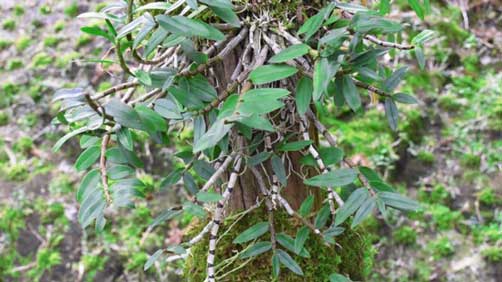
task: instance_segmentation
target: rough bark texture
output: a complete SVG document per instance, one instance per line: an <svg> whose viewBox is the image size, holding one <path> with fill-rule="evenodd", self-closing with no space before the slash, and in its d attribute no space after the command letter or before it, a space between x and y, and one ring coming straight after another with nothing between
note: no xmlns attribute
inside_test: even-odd
<svg viewBox="0 0 502 282"><path fill-rule="evenodd" d="M229 203L229 212L239 210L246 209L256 204L256 200L261 196L261 194L253 174L248 170L243 173L239 178ZM290 204L293 209L298 209L305 198L311 194L316 194L316 207L319 207L321 203L321 198L319 195L319 189L309 187L303 184L303 180L298 175L291 173L288 178L288 185L282 189L281 194ZM215 73L213 74L216 80L216 84L219 91L223 91L227 85L231 82L231 77L241 57L245 46L238 46L220 63L216 65L214 69ZM289 158L295 171L301 171L301 166L299 162L301 155L297 152L289 153ZM269 176L273 174L270 166L267 166L267 172ZM313 140L317 140L317 134L312 134ZM266 175L263 175L263 178L267 181ZM254 59L250 58L251 62Z"/></svg>

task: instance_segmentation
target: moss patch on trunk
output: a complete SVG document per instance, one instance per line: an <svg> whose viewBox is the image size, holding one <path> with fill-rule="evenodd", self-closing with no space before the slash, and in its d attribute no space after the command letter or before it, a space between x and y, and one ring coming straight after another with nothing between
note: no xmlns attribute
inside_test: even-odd
<svg viewBox="0 0 502 282"><path fill-rule="evenodd" d="M344 233L336 238L338 246L327 246L320 237L311 233L305 245L310 257L306 258L296 255L289 251L288 252L302 268L304 276L297 275L282 266L279 281L295 282L300 281L327 281L330 274L337 272L350 276L354 280L366 280L372 268L374 251L369 236L361 227L355 230L346 229ZM273 281L271 264L272 250L251 259L239 259L237 254L249 245L236 245L231 242L236 236L251 226L268 218L265 210L255 210L244 216L229 230L230 225L236 221L225 220L220 228L215 263L217 281ZM205 239L192 247L190 256L186 261L184 271L185 281L196 282L204 281L206 277L206 261L208 250L208 235ZM294 238L297 231L303 225L283 212L275 212L274 215L276 232L287 234ZM192 237L200 232L207 222L195 223L187 236ZM270 240L270 232L258 239L263 241ZM279 244L277 247L287 251L284 247Z"/></svg>

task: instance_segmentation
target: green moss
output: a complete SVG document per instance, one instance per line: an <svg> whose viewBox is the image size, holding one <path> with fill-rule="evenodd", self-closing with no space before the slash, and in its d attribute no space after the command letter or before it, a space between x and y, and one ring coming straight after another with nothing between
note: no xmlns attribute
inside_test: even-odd
<svg viewBox="0 0 502 282"><path fill-rule="evenodd" d="M495 101L488 110L489 111L488 118L488 126L491 130L498 131L502 131L502 98L499 98L495 100Z"/></svg>
<svg viewBox="0 0 502 282"><path fill-rule="evenodd" d="M448 237L442 237L440 238L430 242L428 246L433 255L434 258L437 259L443 257L447 257L453 255L455 251L453 245L451 241Z"/></svg>
<svg viewBox="0 0 502 282"><path fill-rule="evenodd" d="M489 247L481 251L482 256L488 261L493 263L497 263L502 262L502 247Z"/></svg>
<svg viewBox="0 0 502 282"><path fill-rule="evenodd" d="M77 47L78 48L82 47L91 43L93 39L92 36L91 36L87 34L82 34L77 40L76 48Z"/></svg>
<svg viewBox="0 0 502 282"><path fill-rule="evenodd" d="M105 82L102 82L98 85L97 90L99 92L105 91L106 90L112 87L113 86L111 82L107 81L103 81Z"/></svg>
<svg viewBox="0 0 502 282"><path fill-rule="evenodd" d="M14 181L23 181L27 179L29 175L29 169L27 164L23 162L20 162L13 165L8 164L0 166L0 171L3 171L3 174L7 180Z"/></svg>
<svg viewBox="0 0 502 282"><path fill-rule="evenodd" d="M25 50L30 46L32 42L30 37L24 36L16 40L15 47L16 45L16 50L19 52L21 52Z"/></svg>
<svg viewBox="0 0 502 282"><path fill-rule="evenodd" d="M461 220L462 216L460 211L452 211L446 206L439 204L435 204L430 207L429 211L432 216L432 220L439 230L446 230L454 228L457 223Z"/></svg>
<svg viewBox="0 0 502 282"><path fill-rule="evenodd" d="M80 54L77 52L71 52L57 57L56 60L56 66L59 68L63 68L68 67L72 60L74 60L80 57Z"/></svg>
<svg viewBox="0 0 502 282"><path fill-rule="evenodd" d="M61 39L57 37L51 36L49 36L44 38L44 46L47 47L56 47L61 41Z"/></svg>
<svg viewBox="0 0 502 282"><path fill-rule="evenodd" d="M485 205L490 206L494 205L497 201L497 198L494 189L490 187L488 187L481 190L481 191L477 193L477 196L480 203Z"/></svg>
<svg viewBox="0 0 502 282"><path fill-rule="evenodd" d="M47 5L42 5L39 9L40 13L43 15L47 15L51 13L52 11L51 7L50 6L46 4Z"/></svg>
<svg viewBox="0 0 502 282"><path fill-rule="evenodd" d="M405 134L405 138L411 141L416 144L420 144L425 134L425 120L422 114L419 110L413 109L405 111L405 118L400 122L399 129L400 133Z"/></svg>
<svg viewBox="0 0 502 282"><path fill-rule="evenodd" d="M12 45L13 43L14 42L4 39L0 39L0 51L6 49Z"/></svg>
<svg viewBox="0 0 502 282"><path fill-rule="evenodd" d="M285 269L281 269L280 281L327 281L329 275L334 272L349 274L352 279L365 280L371 270L373 258L373 250L367 236L363 230L347 230L341 235L335 238L341 247L326 246L319 237L311 234L305 245L311 257L306 259L293 255L294 259L299 263L305 275L303 278ZM250 226L266 218L265 211L257 210L243 217L229 232L227 229L231 222L226 221L222 224L219 234L223 234L228 231L227 235L219 239L216 255L215 265L217 266L224 260L243 250L243 246L232 244L232 240L239 234ZM245 265L246 260L236 259L225 271L240 266L244 267L217 281L272 281L271 274L271 260L272 252L270 251L255 258ZM208 239L206 238L191 248L191 255L185 263L184 273L186 281L205 281L206 261L208 249ZM279 211L275 216L275 228L278 233L283 232L293 237L300 225L292 220L289 216ZM198 233L205 224L200 223L194 226L186 236L191 237ZM261 240L267 240L263 236ZM217 276L222 274L217 272Z"/></svg>
<svg viewBox="0 0 502 282"><path fill-rule="evenodd" d="M69 5L69 6L64 9L64 14L69 17L73 18L77 16L79 12L78 9L78 3L75 1Z"/></svg>
<svg viewBox="0 0 502 282"><path fill-rule="evenodd" d="M7 112L4 111L0 111L0 126L4 126L8 124L9 120L9 116Z"/></svg>
<svg viewBox="0 0 502 282"><path fill-rule="evenodd" d="M16 27L16 23L14 19L7 19L2 22L2 27L3 29L11 31L15 29Z"/></svg>
<svg viewBox="0 0 502 282"><path fill-rule="evenodd" d="M6 65L6 69L10 71L19 69L23 67L23 63L21 59L17 58L13 58L13 59L8 60Z"/></svg>
<svg viewBox="0 0 502 282"><path fill-rule="evenodd" d="M479 154L476 154L466 153L462 156L461 160L461 164L466 167L469 168L474 169L478 169L481 163L481 158Z"/></svg>
<svg viewBox="0 0 502 282"><path fill-rule="evenodd" d="M438 99L438 105L442 110L450 112L456 112L460 110L463 106L459 101L458 97L452 94L448 93L449 94L441 95Z"/></svg>
<svg viewBox="0 0 502 282"><path fill-rule="evenodd" d="M435 160L435 156L432 152L426 151L419 151L417 155L417 159L424 163L425 164L434 164Z"/></svg>
<svg viewBox="0 0 502 282"><path fill-rule="evenodd" d="M14 13L16 16L20 16L24 14L25 12L24 6L23 8L21 5L15 5L14 8Z"/></svg>
<svg viewBox="0 0 502 282"><path fill-rule="evenodd" d="M25 127L31 128L35 126L38 122L38 117L36 113L29 113L22 117L17 123Z"/></svg>
<svg viewBox="0 0 502 282"><path fill-rule="evenodd" d="M39 52L41 53L37 53L32 59L32 63L35 68L44 68L52 63L53 59L51 56L44 52Z"/></svg>
<svg viewBox="0 0 502 282"><path fill-rule="evenodd" d="M63 30L65 27L65 21L61 20L58 20L54 25L54 30L55 32L59 32Z"/></svg>
<svg viewBox="0 0 502 282"><path fill-rule="evenodd" d="M394 231L393 233L393 237L396 242L400 244L408 245L412 245L416 242L417 234L415 230L412 227L408 226L402 226Z"/></svg>
<svg viewBox="0 0 502 282"><path fill-rule="evenodd" d="M21 137L14 143L13 148L16 152L24 153L30 151L33 145L33 141L32 138L27 136L22 136L24 137Z"/></svg>
<svg viewBox="0 0 502 282"><path fill-rule="evenodd" d="M473 55L466 56L462 61L464 65L464 67L467 73L470 73L475 74L479 73L479 67L480 65L479 60L479 56L476 54L471 54Z"/></svg>

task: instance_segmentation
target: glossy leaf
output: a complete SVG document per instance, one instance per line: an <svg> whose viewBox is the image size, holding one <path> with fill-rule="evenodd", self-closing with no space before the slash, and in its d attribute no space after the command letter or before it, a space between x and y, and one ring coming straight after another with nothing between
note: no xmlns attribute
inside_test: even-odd
<svg viewBox="0 0 502 282"><path fill-rule="evenodd" d="M365 202L369 195L367 188L363 187L354 191L345 202L343 206L337 211L335 219L335 225L339 225L342 223L357 210L359 209L361 205Z"/></svg>
<svg viewBox="0 0 502 282"><path fill-rule="evenodd" d="M196 36L213 40L220 40L224 39L224 35L220 31L213 27L201 21L181 16L174 16L172 17L164 15L160 15L156 17L158 21L160 26L164 29L172 33L177 35L191 37Z"/></svg>
<svg viewBox="0 0 502 282"><path fill-rule="evenodd" d="M300 115L304 115L307 111L309 107L310 103L312 99L313 87L313 80L307 77L303 77L297 82L296 91L296 96L295 98L297 110Z"/></svg>
<svg viewBox="0 0 502 282"><path fill-rule="evenodd" d="M267 242L261 241L263 242L257 242L255 243L250 247L244 251L239 255L239 258L244 259L257 256L268 251L272 249L272 244L271 242Z"/></svg>
<svg viewBox="0 0 502 282"><path fill-rule="evenodd" d="M266 66L261 66L252 71L249 76L250 80L255 84L263 84L279 80L284 79L293 75L297 73L298 70L294 67L287 65L264 65Z"/></svg>
<svg viewBox="0 0 502 282"><path fill-rule="evenodd" d="M194 144L193 151L195 153L204 150L208 148L213 147L228 133L232 126L233 125L225 124L224 120L219 120L214 123L204 135Z"/></svg>
<svg viewBox="0 0 502 282"><path fill-rule="evenodd" d="M418 17L422 20L424 20L425 17L423 8L418 0L408 0L408 2L410 6L415 12Z"/></svg>
<svg viewBox="0 0 502 282"><path fill-rule="evenodd" d="M280 250L276 250L279 261L289 269L296 274L302 276L304 275L302 270L300 266L298 264L289 254L284 251L279 249Z"/></svg>
<svg viewBox="0 0 502 282"><path fill-rule="evenodd" d="M77 171L81 171L85 170L94 164L98 159L100 155L100 146L91 146L82 152L75 162L75 167Z"/></svg>
<svg viewBox="0 0 502 282"><path fill-rule="evenodd" d="M398 93L394 95L393 94L392 99L395 101L400 103L409 104L414 104L418 103L417 99L414 97L408 94L404 93Z"/></svg>
<svg viewBox="0 0 502 282"><path fill-rule="evenodd" d="M274 154L271 159L271 161L272 169L274 173L278 178L280 183L284 186L288 185L287 184L287 178L286 173L283 162L282 162L281 158Z"/></svg>
<svg viewBox="0 0 502 282"><path fill-rule="evenodd" d="M419 209L420 207L419 203L406 197L405 197L398 193L388 192L379 192L378 197L384 202L386 206L389 206L400 210L407 211L415 211Z"/></svg>
<svg viewBox="0 0 502 282"><path fill-rule="evenodd" d="M126 127L142 130L144 128L142 123L140 117L136 111L132 108L118 99L113 97L105 106L105 112L114 118L116 122Z"/></svg>
<svg viewBox="0 0 502 282"><path fill-rule="evenodd" d="M361 106L361 99L357 89L352 79L349 75L344 75L342 81L342 90L345 100L349 106L353 111L357 111Z"/></svg>
<svg viewBox="0 0 502 282"><path fill-rule="evenodd" d="M396 105L392 98L386 98L385 101L384 107L387 118L389 125L392 130L397 130L398 120L398 110Z"/></svg>
<svg viewBox="0 0 502 282"><path fill-rule="evenodd" d="M178 209L178 210L170 208L163 211L156 217L154 219L150 225L149 226L150 229L152 229L157 226L163 223L164 222L169 220L182 213L182 211Z"/></svg>
<svg viewBox="0 0 502 282"><path fill-rule="evenodd" d="M368 217L374 209L376 205L376 201L374 197L368 197L362 204L357 211L354 217L351 226L351 228L353 228L360 224L366 217Z"/></svg>
<svg viewBox="0 0 502 282"><path fill-rule="evenodd" d="M144 266L144 271L148 270L162 255L164 252L164 250L162 249L160 249L155 252L155 253L150 256L149 257Z"/></svg>
<svg viewBox="0 0 502 282"><path fill-rule="evenodd" d="M241 244L258 238L268 232L269 228L269 223L267 222L260 222L256 224L247 229L236 237L233 241L234 244Z"/></svg>
<svg viewBox="0 0 502 282"><path fill-rule="evenodd" d="M299 151L312 144L312 141L310 140L299 140L301 141L296 141L285 143L278 147L278 150L286 152L291 151Z"/></svg>
<svg viewBox="0 0 502 282"><path fill-rule="evenodd" d="M326 187L332 187L343 186L351 183L355 180L357 176L357 171L354 169L344 168L336 170L310 178L304 181L304 183L311 186Z"/></svg>
<svg viewBox="0 0 502 282"><path fill-rule="evenodd" d="M297 232L294 244L294 252L298 254L299 254L301 250L302 250L305 243L308 238L310 233L310 229L306 226L302 226Z"/></svg>
<svg viewBox="0 0 502 282"><path fill-rule="evenodd" d="M312 209L314 202L314 197L313 195L309 195L302 203L298 211L299 214L304 217L308 216L312 210Z"/></svg>
<svg viewBox="0 0 502 282"><path fill-rule="evenodd" d="M307 45L302 43L303 44L298 44L290 46L272 57L269 60L270 63L280 63L289 61L295 59L304 55L308 53L311 47Z"/></svg>

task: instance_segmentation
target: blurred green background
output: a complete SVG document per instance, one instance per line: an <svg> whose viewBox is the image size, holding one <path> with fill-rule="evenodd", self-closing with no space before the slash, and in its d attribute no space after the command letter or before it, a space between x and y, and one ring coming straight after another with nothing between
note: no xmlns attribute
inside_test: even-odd
<svg viewBox="0 0 502 282"><path fill-rule="evenodd" d="M390 17L408 24L409 31L429 29L439 32L439 37L426 46L427 64L425 72L413 67L401 87L404 92L412 93L420 99L420 104L403 107L398 133L388 130L383 109L369 104L364 114L355 115L348 110L333 109L321 115L354 162L375 167L403 192L423 203L424 211L406 216L395 212L388 224L377 218L367 220L364 224L373 234L375 260L372 281L502 281L502 72L502 8L497 1L433 1L433 11L423 23L398 0ZM179 281L180 262L143 271L143 265L150 254L160 246L180 241L191 218L182 218L179 222L146 230L153 218L166 203L177 201L176 191L160 190L159 176L168 174L171 165L170 158L175 148L160 148L146 142L144 158L147 167L140 177L148 186L152 199L138 204L138 208L113 217L102 235L83 232L76 220L78 206L75 200L75 193L80 177L72 165L80 149L76 139L66 144L62 152L52 153L51 146L65 132L51 122L58 108L50 103L53 92L61 87L89 86L98 91L109 88L121 76L115 64L97 65L90 62L101 57L109 47L103 40L93 39L80 31L80 27L89 23L75 18L79 13L98 10L104 6L100 1L20 1L2 0L0 7L0 281ZM395 54L391 52L387 60L396 64L403 60L414 62L412 54ZM152 155L162 156L153 160Z"/></svg>

